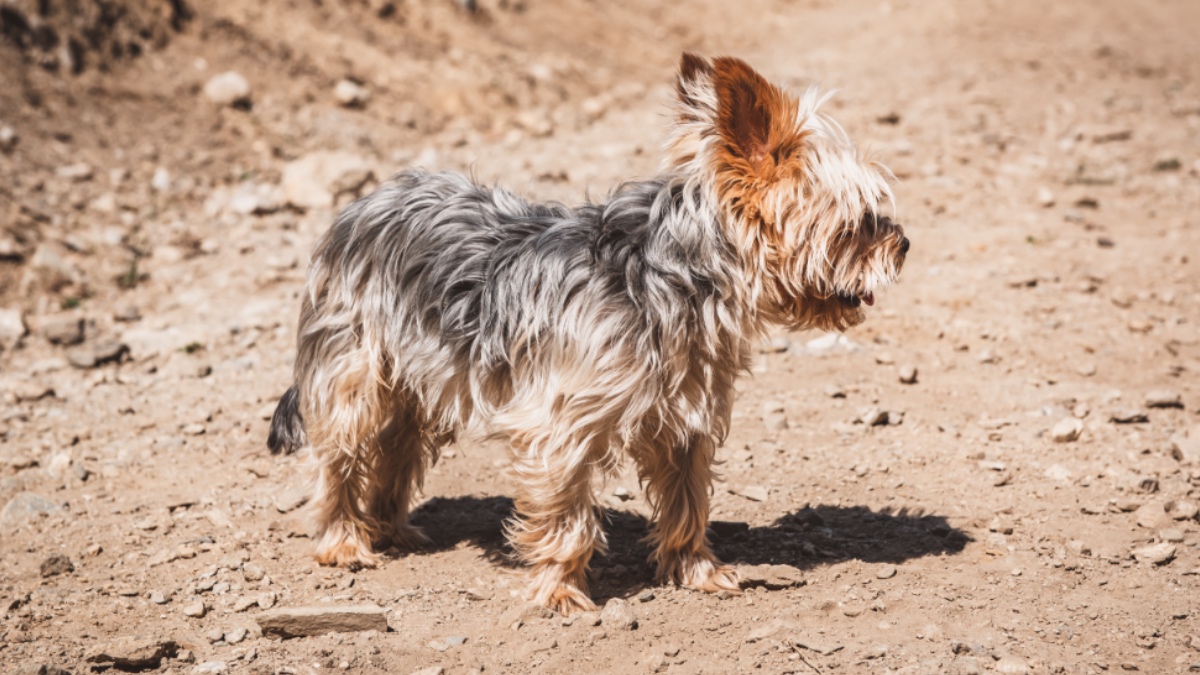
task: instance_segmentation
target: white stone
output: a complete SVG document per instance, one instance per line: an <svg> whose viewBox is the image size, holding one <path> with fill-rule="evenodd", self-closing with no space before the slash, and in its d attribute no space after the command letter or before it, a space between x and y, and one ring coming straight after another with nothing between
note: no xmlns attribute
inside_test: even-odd
<svg viewBox="0 0 1200 675"><path fill-rule="evenodd" d="M219 105L232 105L250 100L251 88L245 77L235 71L228 71L214 76L207 81L203 89L204 95L211 101Z"/></svg>
<svg viewBox="0 0 1200 675"><path fill-rule="evenodd" d="M339 194L348 192L356 196L358 192L374 175L364 158L351 153L334 151L330 152L322 151L312 153L285 165L282 178L282 186L286 202L300 208L332 208Z"/></svg>

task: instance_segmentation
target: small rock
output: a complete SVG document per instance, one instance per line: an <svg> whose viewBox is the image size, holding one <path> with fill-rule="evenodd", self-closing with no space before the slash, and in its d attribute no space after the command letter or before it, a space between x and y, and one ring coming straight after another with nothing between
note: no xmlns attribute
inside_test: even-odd
<svg viewBox="0 0 1200 675"><path fill-rule="evenodd" d="M1145 399L1146 406L1150 408L1183 408L1182 398L1180 392L1161 390L1147 392Z"/></svg>
<svg viewBox="0 0 1200 675"><path fill-rule="evenodd" d="M61 554L53 554L46 558L40 565L40 574L44 578L75 572L75 566L68 556Z"/></svg>
<svg viewBox="0 0 1200 675"><path fill-rule="evenodd" d="M159 605L167 604L168 600L162 592L158 591L154 591L150 593L150 594L148 599L153 603Z"/></svg>
<svg viewBox="0 0 1200 675"><path fill-rule="evenodd" d="M1190 520L1195 519L1200 512L1200 508L1195 503L1184 500L1180 500L1172 503L1167 513L1175 520Z"/></svg>
<svg viewBox="0 0 1200 675"><path fill-rule="evenodd" d="M788 429L789 425L784 406L781 402L775 401L769 401L763 404L763 422L767 429L773 431L779 431Z"/></svg>
<svg viewBox="0 0 1200 675"><path fill-rule="evenodd" d="M0 513L0 524L8 525L21 523L40 514L50 514L61 510L59 505L38 494L29 492L21 492L16 495L8 502Z"/></svg>
<svg viewBox="0 0 1200 675"><path fill-rule="evenodd" d="M1008 675L1027 675L1029 672L1029 667L1025 661L1015 656L1009 655L1001 658L996 662L994 667L996 672Z"/></svg>
<svg viewBox="0 0 1200 675"><path fill-rule="evenodd" d="M745 486L733 492L749 500L757 502L763 502L767 501L769 497L769 493L767 487L756 485Z"/></svg>
<svg viewBox="0 0 1200 675"><path fill-rule="evenodd" d="M157 167L151 178L150 185L157 192L167 192L171 186L171 179L170 174L166 168L161 166Z"/></svg>
<svg viewBox="0 0 1200 675"><path fill-rule="evenodd" d="M602 624L606 627L621 630L633 630L639 625L633 610L623 598L611 598L605 605L600 615Z"/></svg>
<svg viewBox="0 0 1200 675"><path fill-rule="evenodd" d="M196 618L202 618L206 613L207 609L203 601L199 600L195 600L186 604L182 607L182 611L185 616Z"/></svg>
<svg viewBox="0 0 1200 675"><path fill-rule="evenodd" d="M0 309L0 349L11 349L28 333L21 310L15 309Z"/></svg>
<svg viewBox="0 0 1200 675"><path fill-rule="evenodd" d="M452 636L445 638L444 642L448 646L461 646L467 642L467 637L463 636Z"/></svg>
<svg viewBox="0 0 1200 675"><path fill-rule="evenodd" d="M330 605L273 609L257 616L257 621L264 635L271 635L285 638L324 634L336 632L349 632L373 630L386 633L387 625L385 610L375 605L342 606Z"/></svg>
<svg viewBox="0 0 1200 675"><path fill-rule="evenodd" d="M897 567L894 565L887 565L877 571L876 576L879 579L889 579L895 577L897 573Z"/></svg>
<svg viewBox="0 0 1200 675"><path fill-rule="evenodd" d="M886 657L888 653L888 647L885 645L876 645L863 652L862 658L866 660L872 660Z"/></svg>
<svg viewBox="0 0 1200 675"><path fill-rule="evenodd" d="M272 591L268 591L258 596L258 606L262 609L271 609L275 604L277 600L276 594Z"/></svg>
<svg viewBox="0 0 1200 675"><path fill-rule="evenodd" d="M873 406L864 411L859 418L862 423L869 427L886 425L888 422L888 412Z"/></svg>
<svg viewBox="0 0 1200 675"><path fill-rule="evenodd" d="M195 666L192 670L193 675L219 675L227 672L228 668L227 663L220 661L208 661Z"/></svg>
<svg viewBox="0 0 1200 675"><path fill-rule="evenodd" d="M749 632L745 640L748 643L754 643L768 638L772 638L781 633L794 631L798 629L799 625L792 621L776 618L764 622L753 628Z"/></svg>
<svg viewBox="0 0 1200 675"><path fill-rule="evenodd" d="M444 675L444 668L440 666L433 666L426 668L420 669L412 672L411 675Z"/></svg>
<svg viewBox="0 0 1200 675"><path fill-rule="evenodd" d="M1056 201L1054 193L1048 188L1043 186L1037 190L1037 203L1044 208L1053 207Z"/></svg>
<svg viewBox="0 0 1200 675"><path fill-rule="evenodd" d="M800 570L792 566L779 564L763 564L752 566L739 566L738 571L741 580L741 584L743 588L761 587L770 590L779 590L804 586L806 582Z"/></svg>
<svg viewBox="0 0 1200 675"><path fill-rule="evenodd" d="M81 343L84 338L84 320L75 314L67 313L43 317L39 322L39 333L50 342L54 344L70 346Z"/></svg>
<svg viewBox="0 0 1200 675"><path fill-rule="evenodd" d="M223 637L226 643L231 645L240 643L245 639L248 633L247 629L243 627L239 627L224 633Z"/></svg>
<svg viewBox="0 0 1200 675"><path fill-rule="evenodd" d="M1158 565L1165 564L1174 558L1177 550L1176 544L1165 542L1136 549L1133 552L1136 559L1140 561Z"/></svg>
<svg viewBox="0 0 1200 675"><path fill-rule="evenodd" d="M1172 519L1165 510L1163 502L1159 501L1153 501L1143 505L1136 510L1135 515L1137 524L1141 527L1153 530L1157 530L1167 526L1171 523Z"/></svg>
<svg viewBox="0 0 1200 675"><path fill-rule="evenodd" d="M647 603L652 601L656 598L655 592L651 589L652 590L647 590L638 595L638 600L643 603Z"/></svg>
<svg viewBox="0 0 1200 675"><path fill-rule="evenodd" d="M366 104L370 97L370 92L363 86L351 80L346 79L342 79L335 84L333 95L338 104L347 107L356 108L361 107Z"/></svg>
<svg viewBox="0 0 1200 675"><path fill-rule="evenodd" d="M1159 536L1164 542L1175 543L1183 543L1185 536L1184 530L1177 528L1169 528L1160 531Z"/></svg>
<svg viewBox="0 0 1200 675"><path fill-rule="evenodd" d="M1083 429L1083 425L1082 421L1073 417L1062 419L1056 423L1051 432L1051 437L1054 442L1061 443L1073 442L1079 438Z"/></svg>
<svg viewBox="0 0 1200 675"><path fill-rule="evenodd" d="M10 126L6 126L0 127L0 152L8 152L15 148L19 140L19 136L15 130Z"/></svg>
<svg viewBox="0 0 1200 675"><path fill-rule="evenodd" d="M242 596L237 599L232 606L232 610L236 613L244 612L245 611L252 607L257 606L258 602L258 598L249 596Z"/></svg>
<svg viewBox="0 0 1200 675"><path fill-rule="evenodd" d="M121 322L134 322L141 320L141 315L137 306L131 303L124 303L117 306L113 314L114 320Z"/></svg>
<svg viewBox="0 0 1200 675"><path fill-rule="evenodd" d="M1045 477L1051 480L1062 483L1070 483L1072 478L1072 474L1070 470L1063 466L1058 464L1054 464L1047 468L1044 473Z"/></svg>
<svg viewBox="0 0 1200 675"><path fill-rule="evenodd" d="M246 563L243 567L243 576L246 581L251 582L261 581L266 575L265 569L253 563Z"/></svg>
<svg viewBox="0 0 1200 675"><path fill-rule="evenodd" d="M93 169L89 164L82 162L58 167L55 172L58 177L73 182L82 182L90 180L94 173Z"/></svg>
<svg viewBox="0 0 1200 675"><path fill-rule="evenodd" d="M901 366L898 372L899 381L904 384L916 384L918 377L918 370L915 365L907 364L902 366Z"/></svg>
<svg viewBox="0 0 1200 675"><path fill-rule="evenodd" d="M203 92L206 98L219 105L226 106L244 105L249 102L251 94L251 88L245 77L235 71L228 71L211 77L204 85Z"/></svg>
<svg viewBox="0 0 1200 675"><path fill-rule="evenodd" d="M286 164L283 169L282 186L285 197L290 204L300 208L333 208L338 196L348 194L356 197L362 189L374 176L366 160L359 156L345 152L322 152L312 153Z"/></svg>
<svg viewBox="0 0 1200 675"><path fill-rule="evenodd" d="M1142 411L1134 409L1122 409L1113 412L1110 416L1110 421L1119 424L1124 424L1147 423L1149 420L1147 414Z"/></svg>
<svg viewBox="0 0 1200 675"><path fill-rule="evenodd" d="M847 395L844 387L836 384L830 384L825 386L823 390L826 396L833 398L839 398L844 399Z"/></svg>
<svg viewBox="0 0 1200 675"><path fill-rule="evenodd" d="M176 655L179 649L178 644L172 640L152 639L131 636L118 638L108 643L93 647L86 652L85 659L88 663L124 670L141 670L158 668L164 658L170 658Z"/></svg>
<svg viewBox="0 0 1200 675"><path fill-rule="evenodd" d="M295 489L279 493L275 496L274 501L275 508L281 513L287 513L301 507L307 503L309 499L309 493L305 490Z"/></svg>

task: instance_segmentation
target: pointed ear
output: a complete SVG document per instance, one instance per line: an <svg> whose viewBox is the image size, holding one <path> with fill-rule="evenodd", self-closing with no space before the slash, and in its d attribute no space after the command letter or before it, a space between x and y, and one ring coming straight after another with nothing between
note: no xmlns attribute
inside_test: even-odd
<svg viewBox="0 0 1200 675"><path fill-rule="evenodd" d="M710 62L705 58L690 52L684 52L682 56L676 86L676 92L678 104L677 111L680 122L711 121L716 111L716 100L713 88L713 68Z"/></svg>
<svg viewBox="0 0 1200 675"><path fill-rule="evenodd" d="M781 142L782 130L787 121L789 108L786 96L742 60L728 57L714 59L712 76L718 104L716 126L732 157L744 161L753 171L761 168Z"/></svg>

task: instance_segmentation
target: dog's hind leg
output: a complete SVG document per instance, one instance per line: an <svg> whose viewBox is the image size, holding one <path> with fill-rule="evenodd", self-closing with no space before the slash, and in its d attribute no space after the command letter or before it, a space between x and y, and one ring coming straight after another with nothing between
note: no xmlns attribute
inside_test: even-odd
<svg viewBox="0 0 1200 675"><path fill-rule="evenodd" d="M375 474L374 457L378 456L379 436L391 412L387 405L389 393L369 368L369 355L361 348L334 360L335 366L318 370L300 386L305 399L304 412L317 472L315 497L310 508L316 523L317 559L322 564L353 567L374 566L380 557L373 551L373 544L383 538L386 528L366 509L366 498L375 491L378 478Z"/></svg>
<svg viewBox="0 0 1200 675"><path fill-rule="evenodd" d="M423 483L426 469L440 446L449 441L449 437L437 436L424 431L418 409L406 402L400 402L394 409L391 420L380 434L375 445L373 488L369 500L368 513L378 522L385 523L384 540L400 548L413 549L429 541L423 532L409 521L411 507Z"/></svg>

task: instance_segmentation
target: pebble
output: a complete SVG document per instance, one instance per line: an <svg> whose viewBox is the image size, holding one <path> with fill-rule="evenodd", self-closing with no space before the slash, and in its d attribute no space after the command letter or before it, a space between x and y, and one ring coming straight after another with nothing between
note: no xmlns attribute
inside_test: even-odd
<svg viewBox="0 0 1200 675"><path fill-rule="evenodd" d="M1153 501L1139 507L1135 513L1136 521L1139 526L1147 529L1156 530L1161 529L1167 526L1171 523L1172 519L1165 510L1163 502L1159 501Z"/></svg>
<svg viewBox="0 0 1200 675"><path fill-rule="evenodd" d="M182 613L186 616L196 618L202 618L206 613L207 609L203 601L196 600L185 604L182 608Z"/></svg>
<svg viewBox="0 0 1200 675"><path fill-rule="evenodd" d="M336 83L333 93L334 97L338 104L345 107L356 108L364 106L370 98L370 92L363 86L351 80L343 79Z"/></svg>
<svg viewBox="0 0 1200 675"><path fill-rule="evenodd" d="M656 598L655 592L651 589L652 590L647 590L638 595L638 600L643 603L647 603L652 601Z"/></svg>
<svg viewBox="0 0 1200 675"><path fill-rule="evenodd" d="M243 578L249 582L256 582L262 580L266 575L265 569L253 563L246 563L243 567Z"/></svg>
<svg viewBox="0 0 1200 675"><path fill-rule="evenodd" d="M1054 464L1047 468L1044 473L1045 477L1051 480L1062 483L1070 483L1072 478L1072 474L1070 470L1063 466L1058 464Z"/></svg>
<svg viewBox="0 0 1200 675"><path fill-rule="evenodd" d="M167 599L163 593L159 591L154 591L150 593L150 594L148 599L153 603L158 605L162 605L167 603Z"/></svg>
<svg viewBox="0 0 1200 675"><path fill-rule="evenodd" d="M735 491L737 495L756 502L764 502L768 500L769 496L769 492L766 487L757 485L749 485L741 488Z"/></svg>
<svg viewBox="0 0 1200 675"><path fill-rule="evenodd" d="M621 630L632 630L638 627L638 620L633 610L623 598L610 598L600 613L601 624L606 627Z"/></svg>
<svg viewBox="0 0 1200 675"><path fill-rule="evenodd" d="M203 93L211 102L224 106L230 106L247 103L251 95L251 89L249 83L243 75L233 71L228 71L214 76L207 81L203 88Z"/></svg>
<svg viewBox="0 0 1200 675"><path fill-rule="evenodd" d="M1147 392L1145 399L1145 405L1150 408L1183 408L1182 398L1180 393L1175 391L1159 390Z"/></svg>
<svg viewBox="0 0 1200 675"><path fill-rule="evenodd" d="M21 492L16 495L8 502L0 513L0 524L8 525L21 523L40 514L51 514L59 511L61 507L56 503L38 494L30 492Z"/></svg>
<svg viewBox="0 0 1200 675"><path fill-rule="evenodd" d="M880 426L888 424L888 412L874 406L872 406L861 413L859 418L862 423L867 426Z"/></svg>
<svg viewBox="0 0 1200 675"><path fill-rule="evenodd" d="M768 401L763 404L763 422L767 429L773 431L779 431L788 429L789 425L784 405L781 401Z"/></svg>
<svg viewBox="0 0 1200 675"><path fill-rule="evenodd" d="M191 671L196 675L218 675L227 672L228 668L227 663L220 661L208 661L195 666Z"/></svg>
<svg viewBox="0 0 1200 675"><path fill-rule="evenodd" d="M1110 421L1119 424L1124 424L1147 423L1149 420L1147 414L1141 410L1133 409L1122 409L1113 412L1110 416Z"/></svg>
<svg viewBox="0 0 1200 675"><path fill-rule="evenodd" d="M915 365L907 364L900 367L898 374L900 382L904 384L915 384L918 379L918 370Z"/></svg>
<svg viewBox="0 0 1200 675"><path fill-rule="evenodd" d="M0 312L0 349L10 349L18 343L28 332L20 308L2 308Z"/></svg>
<svg viewBox="0 0 1200 675"><path fill-rule="evenodd" d="M61 554L53 554L46 558L40 565L40 574L44 578L75 572L75 566L68 556Z"/></svg>
<svg viewBox="0 0 1200 675"><path fill-rule="evenodd" d="M432 667L423 668L412 672L411 675L444 675L444 668L440 666L430 666Z"/></svg>
<svg viewBox="0 0 1200 675"><path fill-rule="evenodd" d="M1056 423L1051 432L1051 437L1054 442L1059 443L1073 442L1079 438L1083 429L1083 424L1081 420L1072 417L1062 419Z"/></svg>
<svg viewBox="0 0 1200 675"><path fill-rule="evenodd" d="M1177 528L1170 528L1159 531L1159 537L1165 542L1176 543L1180 543L1184 541L1185 535L1184 530Z"/></svg>
<svg viewBox="0 0 1200 675"><path fill-rule="evenodd" d="M833 398L839 398L843 399L846 398L847 394L843 386L835 384L830 384L825 386L823 390L826 396Z"/></svg>
<svg viewBox="0 0 1200 675"><path fill-rule="evenodd" d="M15 130L10 126L6 126L0 127L0 151L7 152L11 151L16 146L19 141L19 136Z"/></svg>
<svg viewBox="0 0 1200 675"><path fill-rule="evenodd" d="M1137 560L1157 565L1165 564L1174 558L1177 550L1176 544L1165 542L1136 549L1132 552Z"/></svg>
<svg viewBox="0 0 1200 675"><path fill-rule="evenodd" d="M881 579L889 579L895 577L898 571L896 565L887 565L877 571L876 578Z"/></svg>
<svg viewBox="0 0 1200 675"><path fill-rule="evenodd" d="M1169 515L1175 520L1194 520L1200 512L1200 508L1193 502L1182 500L1172 502L1168 511Z"/></svg>
<svg viewBox="0 0 1200 675"><path fill-rule="evenodd" d="M1001 658L995 663L994 667L996 672L1008 675L1025 675L1029 673L1029 666L1024 660L1015 656L1009 655Z"/></svg>
<svg viewBox="0 0 1200 675"><path fill-rule="evenodd" d="M245 639L248 633L247 629L243 627L239 627L224 633L223 637L226 643L231 645L240 643Z"/></svg>
<svg viewBox="0 0 1200 675"><path fill-rule="evenodd" d="M62 314L44 316L39 322L39 334L53 344L68 346L81 343L84 338L84 320L71 312Z"/></svg>
<svg viewBox="0 0 1200 675"><path fill-rule="evenodd" d="M58 177L72 182L82 182L90 180L94 174L93 168L89 164L82 162L71 164L58 167L55 172Z"/></svg>
<svg viewBox="0 0 1200 675"><path fill-rule="evenodd" d="M1038 204L1044 208L1051 208L1056 202L1054 193L1048 188L1043 186L1038 189L1036 197Z"/></svg>
<svg viewBox="0 0 1200 675"><path fill-rule="evenodd" d="M284 196L288 203L302 209L331 208L339 195L346 193L356 196L365 184L372 179L373 173L365 159L352 153L337 151L317 151L287 163L282 170L282 185Z"/></svg>

